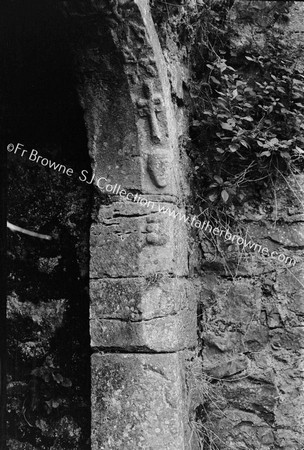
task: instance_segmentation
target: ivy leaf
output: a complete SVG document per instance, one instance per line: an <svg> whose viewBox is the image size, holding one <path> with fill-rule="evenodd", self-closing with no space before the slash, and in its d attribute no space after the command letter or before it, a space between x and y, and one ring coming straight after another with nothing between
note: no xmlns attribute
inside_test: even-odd
<svg viewBox="0 0 304 450"><path fill-rule="evenodd" d="M244 140L240 140L240 144L247 148L249 148L249 144Z"/></svg>
<svg viewBox="0 0 304 450"><path fill-rule="evenodd" d="M194 127L199 127L201 125L201 121L197 120L193 120L191 125Z"/></svg>
<svg viewBox="0 0 304 450"><path fill-rule="evenodd" d="M269 142L270 145L274 145L279 144L279 142L277 138L272 138Z"/></svg>
<svg viewBox="0 0 304 450"><path fill-rule="evenodd" d="M208 196L208 197L211 202L213 202L217 199L218 195L215 193L211 194Z"/></svg>
<svg viewBox="0 0 304 450"><path fill-rule="evenodd" d="M216 175L213 177L215 181L219 184L223 184L223 179L219 176Z"/></svg>
<svg viewBox="0 0 304 450"><path fill-rule="evenodd" d="M227 191L225 190L224 189L221 193L221 196L224 202L226 203L228 201L229 197L229 195Z"/></svg>
<svg viewBox="0 0 304 450"><path fill-rule="evenodd" d="M286 94L286 90L283 88L279 86L278 88L277 86L277 90L282 93L285 94Z"/></svg>
<svg viewBox="0 0 304 450"><path fill-rule="evenodd" d="M221 127L226 130L232 131L234 127L235 126L233 126L230 124L221 122Z"/></svg>
<svg viewBox="0 0 304 450"><path fill-rule="evenodd" d="M212 81L216 84L220 85L221 84L219 80L218 80L213 76L210 77Z"/></svg>
<svg viewBox="0 0 304 450"><path fill-rule="evenodd" d="M235 99L238 95L238 90L236 89L234 89L232 93L232 99Z"/></svg>
<svg viewBox="0 0 304 450"><path fill-rule="evenodd" d="M57 373L52 373L53 378L58 384L62 383L63 379L63 376L61 374Z"/></svg>
<svg viewBox="0 0 304 450"><path fill-rule="evenodd" d="M235 152L240 148L236 145L232 145L234 144L230 145L229 144L229 148L230 152L234 153Z"/></svg>
<svg viewBox="0 0 304 450"><path fill-rule="evenodd" d="M56 400L52 400L52 407L56 409L57 408L59 407L60 403L60 401Z"/></svg>
<svg viewBox="0 0 304 450"><path fill-rule="evenodd" d="M296 145L295 150L296 150L298 154L303 154L304 152L304 150L297 146Z"/></svg>
<svg viewBox="0 0 304 450"><path fill-rule="evenodd" d="M261 147L265 148L265 146L268 147L264 144L266 143L260 142L262 141L257 140L257 144Z"/></svg>
<svg viewBox="0 0 304 450"><path fill-rule="evenodd" d="M267 150L268 151L265 151L260 154L259 153L259 157L265 156L268 157L271 155L271 152Z"/></svg>
<svg viewBox="0 0 304 450"><path fill-rule="evenodd" d="M289 160L291 159L291 157L289 153L285 151L281 151L280 154L284 159Z"/></svg>

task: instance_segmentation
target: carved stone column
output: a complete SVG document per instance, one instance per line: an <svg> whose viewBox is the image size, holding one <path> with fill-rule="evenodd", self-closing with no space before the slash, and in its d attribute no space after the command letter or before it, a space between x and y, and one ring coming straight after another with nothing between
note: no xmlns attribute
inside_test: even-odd
<svg viewBox="0 0 304 450"><path fill-rule="evenodd" d="M74 1L64 2L69 15L79 24L80 30L76 55L80 81L80 93L88 131L89 146L97 185L96 210L91 231L91 264L90 268L92 371L92 450L111 449L168 449L176 450L188 448L185 437L186 422L184 368L185 352L196 346L196 304L193 289L188 279L188 259L187 232L183 219L173 217L160 211L162 207L183 214L183 210L177 206L180 199L178 132L172 104L166 65L151 16L148 0L91 1L90 6ZM123 197L105 190L109 184L133 193L133 202Z"/></svg>

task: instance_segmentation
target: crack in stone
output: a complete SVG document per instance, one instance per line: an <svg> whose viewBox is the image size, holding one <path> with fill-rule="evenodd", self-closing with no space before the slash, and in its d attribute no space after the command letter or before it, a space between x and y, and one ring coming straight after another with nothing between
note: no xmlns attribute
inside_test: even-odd
<svg viewBox="0 0 304 450"><path fill-rule="evenodd" d="M145 214L147 213L139 214L129 214L113 213L113 218L143 218L151 216L153 214L157 214L157 212L155 212L151 211L151 214ZM110 218L109 220L111 220Z"/></svg>
<svg viewBox="0 0 304 450"><path fill-rule="evenodd" d="M160 275L163 273L155 272L157 273L153 273L146 275L132 276L128 276L122 277L124 276L118 277L112 276L106 273L103 277L90 277L90 280L94 281L95 280L120 280L127 279L134 280L141 279L149 281L147 278L151 278L153 276ZM183 279L187 280L190 279L188 275L176 275L172 273L168 273L166 272L165 274L166 278L175 279ZM163 279L159 279L160 282Z"/></svg>
<svg viewBox="0 0 304 450"><path fill-rule="evenodd" d="M174 313L165 315L158 316L150 318L146 318L134 319L130 318L126 319L115 317L99 317L98 319L99 321L106 320L111 321L109 320L116 321L126 323L136 323L149 322L155 320L166 318L174 317L178 315L178 313L188 309L186 307ZM139 313L137 314L141 314L143 313Z"/></svg>
<svg viewBox="0 0 304 450"><path fill-rule="evenodd" d="M96 347L91 347L92 351L92 354L130 354L137 355L144 354L148 355L152 354L156 355L167 354L178 354L180 350L166 351L158 351L150 349L145 346L139 347L134 346L134 349L130 350L124 349L126 348L116 347L98 347L94 346Z"/></svg>

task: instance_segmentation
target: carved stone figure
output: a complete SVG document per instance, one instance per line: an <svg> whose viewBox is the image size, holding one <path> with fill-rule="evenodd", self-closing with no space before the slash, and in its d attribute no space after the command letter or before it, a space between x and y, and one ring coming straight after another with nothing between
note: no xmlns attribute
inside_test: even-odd
<svg viewBox="0 0 304 450"><path fill-rule="evenodd" d="M170 162L169 158L165 155L157 154L153 154L148 156L147 168L152 180L157 187L162 188L166 187L168 183L169 178L170 166Z"/></svg>
<svg viewBox="0 0 304 450"><path fill-rule="evenodd" d="M139 99L137 103L138 108L140 116L148 118L150 129L151 137L154 143L161 143L161 134L157 116L163 109L162 103L162 99L160 95L153 92L153 81L149 80L144 82L143 86L143 90L144 98Z"/></svg>

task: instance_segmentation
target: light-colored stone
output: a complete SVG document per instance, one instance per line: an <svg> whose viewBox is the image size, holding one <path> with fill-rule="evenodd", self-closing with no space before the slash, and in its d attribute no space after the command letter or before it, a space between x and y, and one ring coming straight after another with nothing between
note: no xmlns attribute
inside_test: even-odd
<svg viewBox="0 0 304 450"><path fill-rule="evenodd" d="M118 319L128 321L134 321L149 320L168 316L175 315L184 310L190 311L193 313L196 309L196 292L191 282L187 279L175 278L169 278L161 275L148 278L105 279L91 280L90 284L91 302L91 318L104 319Z"/></svg>
<svg viewBox="0 0 304 450"><path fill-rule="evenodd" d="M157 282L157 276L154 281L149 279L91 280L92 301L91 306L91 346L101 348L114 348L129 351L154 351L161 352L176 351L187 348L194 348L197 342L196 321L196 295L193 287L188 280L175 278L161 278Z"/></svg>
<svg viewBox="0 0 304 450"><path fill-rule="evenodd" d="M143 206L135 203L120 202L107 206L100 207L98 223L93 225L91 231L91 278L148 276L160 272L182 276L188 274L187 259L188 250L185 244L187 234L182 221L167 214L158 211L158 205ZM158 204L162 207L167 208L178 213L179 211L173 204ZM181 209L180 213L185 214Z"/></svg>
<svg viewBox="0 0 304 450"><path fill-rule="evenodd" d="M184 429L182 412L183 406L184 389L183 368L181 357L177 354L148 355L144 354L93 354L92 361L92 450L184 450Z"/></svg>
<svg viewBox="0 0 304 450"><path fill-rule="evenodd" d="M88 142L97 194L96 203L103 204L94 218L90 236L91 322L91 344L96 352L105 347L114 354L92 355L92 450L138 450L183 450L187 449L184 427L185 421L184 384L179 354L175 353L181 348L194 347L196 342L196 319L195 296L188 286L188 282L179 278L188 276L188 255L187 232L183 217L184 211L172 203L183 201L181 175L186 178L180 168L180 151L178 139L183 133L176 120L167 67L152 18L149 0L64 0L63 5L69 15L75 17L84 32L75 47L75 63L78 68L78 89L87 129ZM150 205L130 203L106 188L106 184L119 185L121 189L138 193L155 204ZM163 354L115 354L116 350L127 351L168 352ZM164 207L176 212L176 218L160 212L159 208Z"/></svg>
<svg viewBox="0 0 304 450"><path fill-rule="evenodd" d="M91 319L91 346L106 349L116 349L133 352L141 351L150 352L170 352L177 351L188 348L194 348L197 342L196 319L193 311L184 310L175 315L138 322L126 322L117 320L101 319Z"/></svg>

